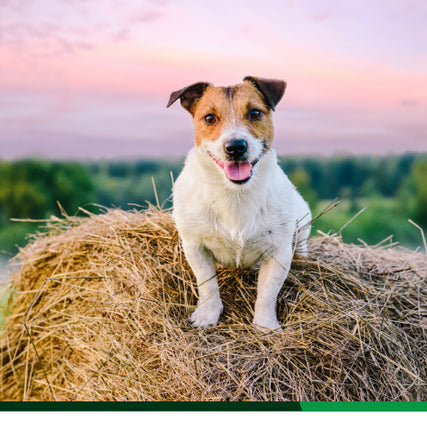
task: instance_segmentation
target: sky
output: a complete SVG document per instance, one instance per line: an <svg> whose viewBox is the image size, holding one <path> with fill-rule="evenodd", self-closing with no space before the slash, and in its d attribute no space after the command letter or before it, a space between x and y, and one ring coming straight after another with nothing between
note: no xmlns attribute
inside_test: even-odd
<svg viewBox="0 0 427 427"><path fill-rule="evenodd" d="M423 0L278 0L242 0L206 2L189 0L0 0L0 158L8 159L33 156L53 158L100 159L119 159L148 157L171 158L184 155L193 145L192 117L177 103L167 110L166 105L171 92L198 81L208 81L218 86L239 83L245 75L282 79L287 82L286 94L274 113L275 135L274 146L280 155L385 154L427 150L427 2Z"/></svg>

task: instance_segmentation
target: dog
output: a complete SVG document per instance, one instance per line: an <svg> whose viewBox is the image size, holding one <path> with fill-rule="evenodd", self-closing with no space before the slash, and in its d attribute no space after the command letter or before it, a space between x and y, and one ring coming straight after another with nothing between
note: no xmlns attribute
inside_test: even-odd
<svg viewBox="0 0 427 427"><path fill-rule="evenodd" d="M241 84L225 87L216 87L206 82L199 82L171 93L167 108L179 99L181 104L193 117L195 132L195 146L189 151L182 171L173 186L173 215L182 243L185 256L197 280L199 299L197 307L190 317L191 324L195 327L208 327L216 325L223 310L216 273L216 264L228 267L259 268L257 291L253 323L256 329L267 330L282 329L276 315L277 296L289 272L294 252L307 255L307 239L310 233L311 215L308 205L278 165L276 153L272 147L273 137L272 113L285 92L286 85L285 81L246 76Z"/></svg>

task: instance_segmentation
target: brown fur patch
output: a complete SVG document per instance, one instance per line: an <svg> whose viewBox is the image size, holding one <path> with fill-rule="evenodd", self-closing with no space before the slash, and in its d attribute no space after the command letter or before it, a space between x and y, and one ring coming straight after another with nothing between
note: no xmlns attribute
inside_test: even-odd
<svg viewBox="0 0 427 427"><path fill-rule="evenodd" d="M194 120L196 145L200 146L204 139L208 139L212 141L216 141L227 127L245 127L256 138L265 140L266 150L271 146L273 138L273 131L272 114L271 110L265 103L263 97L254 86L254 85L246 81L242 84L228 87L208 87L198 102L193 116ZM259 110L263 113L259 120L251 120L249 117L249 111L254 108ZM206 123L205 118L209 114L213 114L216 118L215 123L211 124Z"/></svg>

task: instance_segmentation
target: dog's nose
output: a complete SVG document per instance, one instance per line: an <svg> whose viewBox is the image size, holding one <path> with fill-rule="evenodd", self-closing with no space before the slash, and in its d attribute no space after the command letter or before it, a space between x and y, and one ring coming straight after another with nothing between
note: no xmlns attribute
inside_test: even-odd
<svg viewBox="0 0 427 427"><path fill-rule="evenodd" d="M225 152L231 156L233 157L237 157L237 158L243 155L247 150L247 143L245 140L241 139L235 139L237 140L232 140L225 142L224 147Z"/></svg>

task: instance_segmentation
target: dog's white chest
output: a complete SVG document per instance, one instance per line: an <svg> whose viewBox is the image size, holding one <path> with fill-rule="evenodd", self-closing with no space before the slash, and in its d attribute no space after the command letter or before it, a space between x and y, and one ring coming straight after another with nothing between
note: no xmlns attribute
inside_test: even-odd
<svg viewBox="0 0 427 427"><path fill-rule="evenodd" d="M215 212L215 201L210 209L211 213L204 229L201 240L204 247L211 251L217 261L221 264L231 267L252 267L257 265L263 258L271 253L274 245L273 238L272 223L264 209L255 210L250 208L247 203L229 203L228 209L221 208Z"/></svg>
<svg viewBox="0 0 427 427"><path fill-rule="evenodd" d="M247 240L233 239L226 239L220 235L216 236L210 236L202 240L204 247L211 251L217 262L228 267L256 267L272 250L272 245L267 239L257 238L252 238Z"/></svg>

